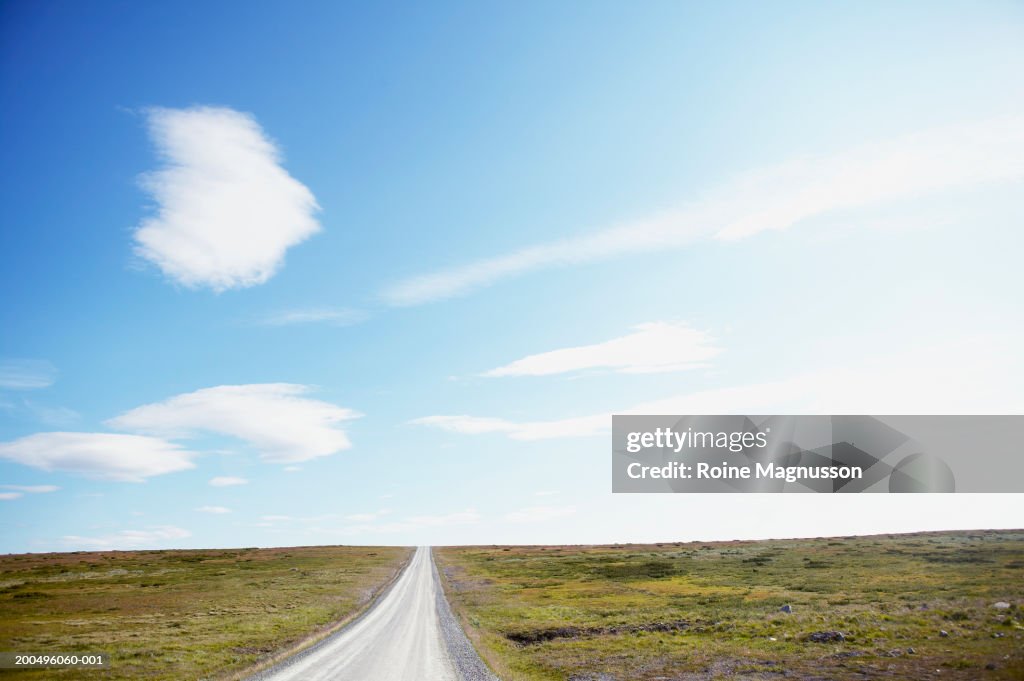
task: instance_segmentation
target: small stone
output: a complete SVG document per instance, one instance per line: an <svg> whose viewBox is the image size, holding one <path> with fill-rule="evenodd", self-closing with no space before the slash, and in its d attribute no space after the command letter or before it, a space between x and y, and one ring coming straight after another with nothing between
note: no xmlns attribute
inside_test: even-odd
<svg viewBox="0 0 1024 681"><path fill-rule="evenodd" d="M812 642L820 643L841 642L845 642L846 638L841 632L835 631L825 631L823 632L816 632L809 635L808 640Z"/></svg>
<svg viewBox="0 0 1024 681"><path fill-rule="evenodd" d="M909 647L906 651L906 653L911 655L916 654L916 650L913 647Z"/></svg>
<svg viewBox="0 0 1024 681"><path fill-rule="evenodd" d="M1010 603L1004 601L1000 601L993 604L992 607L1000 610L1004 609L1008 609L1011 607Z"/></svg>
<svg viewBox="0 0 1024 681"><path fill-rule="evenodd" d="M780 609L781 612L786 613L792 613L792 609L791 605L787 604L784 604Z"/></svg>
<svg viewBox="0 0 1024 681"><path fill-rule="evenodd" d="M948 637L949 635L949 633L948 632L944 630L940 630L939 634L941 638L942 637Z"/></svg>
<svg viewBox="0 0 1024 681"><path fill-rule="evenodd" d="M986 670L992 671L997 669L997 666L993 663L988 663L984 666Z"/></svg>

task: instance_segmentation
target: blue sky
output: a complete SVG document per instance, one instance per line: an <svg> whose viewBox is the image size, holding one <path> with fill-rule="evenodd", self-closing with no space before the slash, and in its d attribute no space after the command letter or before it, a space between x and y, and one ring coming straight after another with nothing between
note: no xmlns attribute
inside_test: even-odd
<svg viewBox="0 0 1024 681"><path fill-rule="evenodd" d="M0 551L340 543L580 542L778 536L1023 525L1021 496L625 496L610 494L607 415L614 413L1022 413L1023 274L1019 265L1024 181L1024 10L1019 3L515 3L352 4L200 3L8 2L0 14L0 398Z"/></svg>

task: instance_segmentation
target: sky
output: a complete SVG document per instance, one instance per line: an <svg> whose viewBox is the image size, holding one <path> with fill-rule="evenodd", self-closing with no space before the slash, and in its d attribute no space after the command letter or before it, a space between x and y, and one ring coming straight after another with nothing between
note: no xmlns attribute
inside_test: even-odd
<svg viewBox="0 0 1024 681"><path fill-rule="evenodd" d="M787 537L1024 526L1023 495L612 495L609 416L614 413L1024 414L1024 276L1019 255L1024 244L1024 6L1016 2L432 3L227 3L11 2L0 3L0 545L0 552L331 544L578 543Z"/></svg>

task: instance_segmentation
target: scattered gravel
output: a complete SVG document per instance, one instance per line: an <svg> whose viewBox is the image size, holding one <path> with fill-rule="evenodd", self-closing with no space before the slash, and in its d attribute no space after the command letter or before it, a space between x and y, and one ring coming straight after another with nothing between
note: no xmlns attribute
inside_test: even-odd
<svg viewBox="0 0 1024 681"><path fill-rule="evenodd" d="M452 662L461 681L501 681L490 670L482 660L472 645L452 611L444 593L437 570L436 563L433 564L434 578L437 582L436 597L436 607L445 644L449 652Z"/></svg>

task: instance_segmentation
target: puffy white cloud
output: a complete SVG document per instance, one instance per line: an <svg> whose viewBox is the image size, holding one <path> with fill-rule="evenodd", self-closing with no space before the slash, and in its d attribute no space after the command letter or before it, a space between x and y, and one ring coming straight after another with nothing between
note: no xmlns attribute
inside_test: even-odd
<svg viewBox="0 0 1024 681"><path fill-rule="evenodd" d="M0 360L0 389L17 390L27 390L44 388L53 384L57 376L57 369L53 364L45 360L9 358Z"/></svg>
<svg viewBox="0 0 1024 681"><path fill-rule="evenodd" d="M505 254L399 281L380 292L384 302L394 306L416 305L457 296L533 270L601 261L628 255L685 247L701 239L736 240L766 231L784 229L820 216L901 199L918 198L942 190L1024 178L1024 117L1011 117L936 128L831 155L803 158L747 173L679 209L600 229L586 235L538 244Z"/></svg>
<svg viewBox="0 0 1024 681"><path fill-rule="evenodd" d="M32 435L0 444L0 458L43 470L73 473L95 478L122 481L141 481L145 478L192 468L194 453L164 439L137 435L107 433L47 432Z"/></svg>
<svg viewBox="0 0 1024 681"><path fill-rule="evenodd" d="M707 366L708 361L721 352L708 333L694 329L682 323L658 321L635 326L633 333L596 344L565 348L528 356L501 367L488 371L484 375L490 377L517 376L540 376L594 369L610 369L624 373L657 373L692 369Z"/></svg>
<svg viewBox="0 0 1024 681"><path fill-rule="evenodd" d="M248 484L249 481L245 478L229 476L218 476L209 480L208 485L216 487L236 486Z"/></svg>
<svg viewBox="0 0 1024 681"><path fill-rule="evenodd" d="M197 507L196 511L212 514L227 514L233 512L229 508L222 506L210 505L205 506Z"/></svg>
<svg viewBox="0 0 1024 681"><path fill-rule="evenodd" d="M190 537L192 533L187 530L172 526L157 526L141 530L124 530L113 534L93 537L74 535L67 535L62 538L63 543L70 547L80 549L122 549L155 548L167 545L167 543Z"/></svg>
<svg viewBox="0 0 1024 681"><path fill-rule="evenodd" d="M261 284L271 277L282 264L286 251L321 229L314 216L319 207L311 191L282 168L279 151L252 116L227 108L197 107L185 109L152 108L146 111L149 133L162 161L162 168L143 176L140 183L155 201L155 214L143 220L134 233L137 255L157 265L168 278L189 287L207 286L217 291Z"/></svg>
<svg viewBox="0 0 1024 681"><path fill-rule="evenodd" d="M521 523L532 522L541 522L574 514L577 512L575 506L561 506L539 505L520 509L508 513L503 516L506 521Z"/></svg>
<svg viewBox="0 0 1024 681"><path fill-rule="evenodd" d="M347 434L338 426L341 422L360 417L357 412L303 396L310 388L301 385L278 383L225 386L214 387L176 396L164 401L139 407L106 422L113 428L162 436L171 439L191 437L203 432L233 436L245 441L258 450L265 462L294 463L332 454L351 447Z"/></svg>

